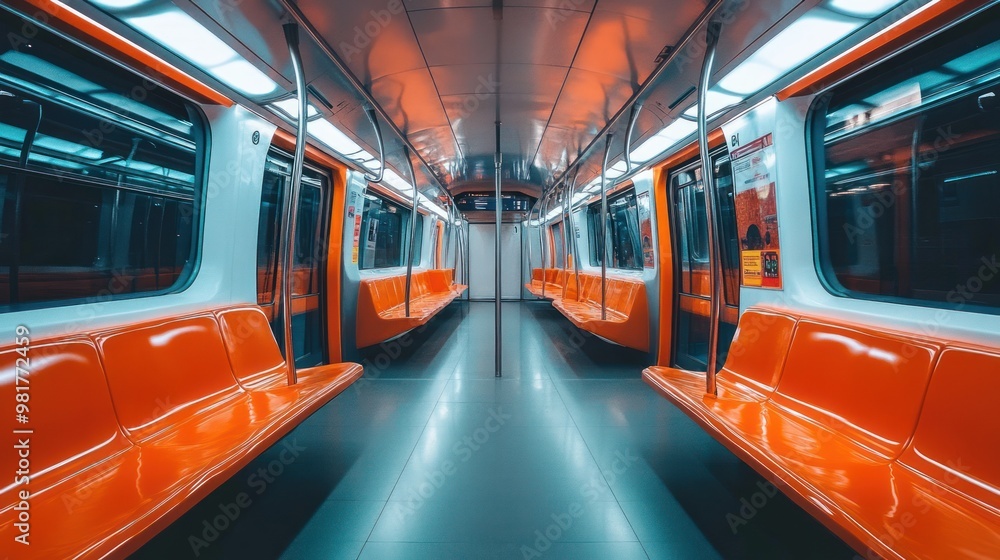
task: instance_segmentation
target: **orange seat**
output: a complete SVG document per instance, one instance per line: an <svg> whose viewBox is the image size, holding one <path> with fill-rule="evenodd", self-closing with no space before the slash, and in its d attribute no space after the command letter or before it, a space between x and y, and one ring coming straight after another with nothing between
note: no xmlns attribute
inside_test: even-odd
<svg viewBox="0 0 1000 560"><path fill-rule="evenodd" d="M931 558L994 557L1000 546L1000 488L995 423L986 400L1000 389L1000 377L990 374L1000 367L1000 355L982 350L949 348L942 352L943 342L926 342L924 336L886 332L824 319L791 316L778 310L750 309L741 318L728 363L718 376L719 397L706 397L704 375L657 367L646 369L643 378L749 464L788 490L790 496L843 538L873 558ZM972 404L971 418L964 415Z"/></svg>
<svg viewBox="0 0 1000 560"><path fill-rule="evenodd" d="M588 273L580 273L580 291L577 292L575 274L568 275L565 279L567 283L565 298L556 298L552 305L578 327L615 343L642 351L649 351L649 320L645 286L641 279L635 278L608 277L606 292L606 314L602 319L601 288L601 277Z"/></svg>
<svg viewBox="0 0 1000 560"><path fill-rule="evenodd" d="M535 296L552 300L562 298L566 284L575 272L561 269L545 269L543 274L543 269L532 269L532 281L524 286L526 289Z"/></svg>
<svg viewBox="0 0 1000 560"><path fill-rule="evenodd" d="M91 336L33 343L31 350L31 413L32 477L30 483L31 551L36 557L83 558L127 555L165 527L362 374L361 365L339 364L302 371L307 382L292 387L275 382L285 371L273 361L281 356L261 310L252 306L110 329ZM13 401L13 363L18 356L13 348L0 352L4 374L0 391ZM18 503L15 486L6 486L2 493L3 515L13 514ZM17 528L7 523L0 527L0 537L12 543Z"/></svg>
<svg viewBox="0 0 1000 560"><path fill-rule="evenodd" d="M453 270L437 270L413 271L411 278L410 314L406 314L405 295L406 275L388 276L362 279L360 283L356 327L356 339L358 348L369 346L395 337L426 323L464 291L466 286L453 283Z"/></svg>

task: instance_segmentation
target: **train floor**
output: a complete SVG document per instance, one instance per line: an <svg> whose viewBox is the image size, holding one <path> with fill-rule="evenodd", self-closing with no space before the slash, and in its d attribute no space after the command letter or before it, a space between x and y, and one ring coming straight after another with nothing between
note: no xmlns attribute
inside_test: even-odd
<svg viewBox="0 0 1000 560"><path fill-rule="evenodd" d="M503 341L504 378L494 378L493 303L454 303L422 330L370 350L363 358L366 375L142 548L136 558L443 559L568 559L855 558L854 552L640 380L649 357L608 344L575 328L546 302L504 303Z"/></svg>

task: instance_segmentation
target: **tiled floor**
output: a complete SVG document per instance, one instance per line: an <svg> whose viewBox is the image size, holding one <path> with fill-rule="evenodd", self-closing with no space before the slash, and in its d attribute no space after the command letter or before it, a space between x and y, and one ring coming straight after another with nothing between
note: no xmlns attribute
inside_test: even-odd
<svg viewBox="0 0 1000 560"><path fill-rule="evenodd" d="M504 378L493 378L493 305L488 303L455 303L423 330L365 354L366 376L139 551L137 558L516 559L828 558L850 560L855 553L785 497L757 495L762 479L640 380L647 356L610 345L577 330L547 303L504 304ZM239 510L239 516L219 530L210 526L222 514Z"/></svg>

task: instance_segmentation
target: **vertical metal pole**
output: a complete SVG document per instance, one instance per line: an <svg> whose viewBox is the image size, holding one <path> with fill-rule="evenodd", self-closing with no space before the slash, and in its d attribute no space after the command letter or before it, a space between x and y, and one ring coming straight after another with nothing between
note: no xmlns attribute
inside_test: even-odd
<svg viewBox="0 0 1000 560"><path fill-rule="evenodd" d="M698 93L698 137L702 169L702 176L706 207L709 250L709 269L712 298L711 302L706 383L706 392L712 396L717 396L716 374L717 370L719 330L719 318L721 314L722 298L722 277L718 226L716 218L716 208L718 208L718 194L714 184L712 164L710 159L707 124L707 95L722 24L710 21L707 31L707 47L701 74Z"/></svg>
<svg viewBox="0 0 1000 560"><path fill-rule="evenodd" d="M549 195L543 194L540 208L539 221L540 254L541 264L542 297L545 298L546 292L546 283L547 253L548 243L546 243L546 239L548 231L546 224L546 212Z"/></svg>
<svg viewBox="0 0 1000 560"><path fill-rule="evenodd" d="M502 157L500 141L500 131L501 124L499 119L496 123L495 185L495 216L496 222L495 231L496 235L495 244L495 268L496 272L495 291L495 373L496 377L502 377L502 310L501 295L502 283L501 236L502 214Z"/></svg>
<svg viewBox="0 0 1000 560"><path fill-rule="evenodd" d="M302 174L305 154L308 112L306 83L299 48L298 24L288 22L283 28L294 72L298 109L296 138L290 184L285 190L284 204L283 259L281 303L283 321L284 343L288 385L297 384L297 377L292 336L292 306L293 272L295 256L295 239L297 215L297 206L300 194Z"/></svg>
<svg viewBox="0 0 1000 560"><path fill-rule="evenodd" d="M633 136L639 113L641 109L641 105L637 103L632 106L626 134L624 152L624 156L627 168L626 173L631 173L633 169L633 163L631 157L631 145Z"/></svg>
<svg viewBox="0 0 1000 560"><path fill-rule="evenodd" d="M563 221L563 260L560 268L567 271L569 267L569 245L567 233L568 222L565 218L568 211L567 206L569 200L566 194L566 188L569 186L564 183L562 191L563 201L562 207Z"/></svg>
<svg viewBox="0 0 1000 560"><path fill-rule="evenodd" d="M383 138L375 109L370 107L365 111L369 119L373 126L379 150L380 166L377 173L368 172L365 177L369 182L376 183L381 183L384 177L385 165L385 151Z"/></svg>
<svg viewBox="0 0 1000 560"><path fill-rule="evenodd" d="M576 233L576 229L573 214L573 199L575 195L575 188L579 173L579 168L577 168L570 187L569 218L570 229L572 233L574 261L575 279L577 299L579 300L580 296L580 259L579 242Z"/></svg>
<svg viewBox="0 0 1000 560"><path fill-rule="evenodd" d="M607 164L613 139L613 135L609 133L606 139L606 144L601 171L601 227L602 235L601 239L602 243L601 276L601 312L602 320L607 320L607 308L606 304L607 290L607 263L609 256L608 248L607 229L608 212L607 201L607 185L606 174Z"/></svg>
<svg viewBox="0 0 1000 560"><path fill-rule="evenodd" d="M410 317L410 306L411 300L412 278L413 259L416 243L416 223L419 218L417 202L418 200L418 193L417 182L408 146L404 145L404 154L409 168L413 192L411 208L409 248L407 258L407 268L405 286L405 317Z"/></svg>
<svg viewBox="0 0 1000 560"><path fill-rule="evenodd" d="M565 280L563 286L562 298L566 298L569 282L568 272L569 273L570 248L568 235L570 235L569 216L569 210L570 196L565 193L569 185L564 183L563 192L563 234L564 264L563 268ZM574 255L572 260L575 262L577 256Z"/></svg>

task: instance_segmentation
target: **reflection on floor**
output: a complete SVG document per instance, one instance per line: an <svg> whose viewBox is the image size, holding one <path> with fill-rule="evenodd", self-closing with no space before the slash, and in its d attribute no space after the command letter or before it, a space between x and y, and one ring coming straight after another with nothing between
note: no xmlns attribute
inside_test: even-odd
<svg viewBox="0 0 1000 560"><path fill-rule="evenodd" d="M455 303L424 329L365 353L365 377L321 410L143 548L136 558L443 559L561 559L854 558L850 549L761 478L639 379L648 358L579 332L547 303L504 303L504 378L494 379L492 303Z"/></svg>

